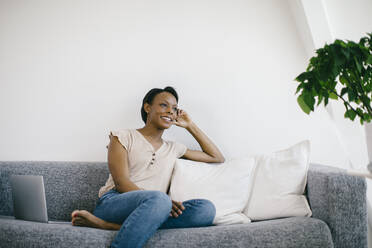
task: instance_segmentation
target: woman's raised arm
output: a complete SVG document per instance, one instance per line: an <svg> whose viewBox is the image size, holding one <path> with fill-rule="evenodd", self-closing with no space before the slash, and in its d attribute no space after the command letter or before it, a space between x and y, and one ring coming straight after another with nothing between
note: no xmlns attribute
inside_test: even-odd
<svg viewBox="0 0 372 248"><path fill-rule="evenodd" d="M196 140L202 148L202 151L197 150L193 150L187 149L186 153L181 157L183 158L196 161L212 163L221 163L225 161L225 158L217 147L207 136L191 119L187 113L183 110L179 109L177 117L174 123L175 125L186 128L189 132Z"/></svg>

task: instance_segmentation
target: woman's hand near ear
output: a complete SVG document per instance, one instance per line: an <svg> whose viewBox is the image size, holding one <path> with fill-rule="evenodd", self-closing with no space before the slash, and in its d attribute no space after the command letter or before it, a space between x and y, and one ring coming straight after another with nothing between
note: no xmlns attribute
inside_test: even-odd
<svg viewBox="0 0 372 248"><path fill-rule="evenodd" d="M212 163L222 163L226 160L217 147L197 125L193 122L188 114L183 109L177 109L177 116L173 123L178 126L183 127L194 137L199 144L203 151L193 150L187 149L185 153L181 158L186 159L203 162Z"/></svg>
<svg viewBox="0 0 372 248"><path fill-rule="evenodd" d="M190 125L192 124L192 122L191 118L186 111L185 111L181 109L177 109L177 117L174 119L173 124L181 127L186 128Z"/></svg>

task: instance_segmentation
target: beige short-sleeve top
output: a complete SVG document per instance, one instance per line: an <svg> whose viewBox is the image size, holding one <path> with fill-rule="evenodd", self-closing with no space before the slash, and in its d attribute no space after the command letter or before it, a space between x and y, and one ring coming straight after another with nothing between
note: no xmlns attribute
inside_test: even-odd
<svg viewBox="0 0 372 248"><path fill-rule="evenodd" d="M137 186L146 190L158 190L167 193L176 159L182 157L188 148L180 142L163 140L162 146L155 151L155 150L149 141L136 129L122 129L124 130L111 131L113 136L117 136L119 141L128 152L128 167L130 180L137 185ZM108 191L115 188L114 182L111 173L104 186L100 188L98 196L100 197Z"/></svg>

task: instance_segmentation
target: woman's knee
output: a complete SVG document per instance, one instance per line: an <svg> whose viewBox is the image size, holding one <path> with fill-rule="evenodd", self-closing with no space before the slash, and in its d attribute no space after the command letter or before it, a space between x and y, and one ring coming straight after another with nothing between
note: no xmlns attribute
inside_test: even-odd
<svg viewBox="0 0 372 248"><path fill-rule="evenodd" d="M152 201L152 202L156 207L158 209L162 209L169 214L172 208L172 202L169 196L165 193L161 191L158 191L152 190L147 192L150 194L148 194L147 199Z"/></svg>
<svg viewBox="0 0 372 248"><path fill-rule="evenodd" d="M206 199L200 199L200 200L202 203L202 208L205 218L207 224L212 224L216 214L216 210L215 206L210 200Z"/></svg>
<svg viewBox="0 0 372 248"><path fill-rule="evenodd" d="M206 199L194 199L189 201L192 201L190 202L194 209L192 216L192 220L189 220L196 226L207 226L212 225L216 214L216 210L215 206L210 200Z"/></svg>

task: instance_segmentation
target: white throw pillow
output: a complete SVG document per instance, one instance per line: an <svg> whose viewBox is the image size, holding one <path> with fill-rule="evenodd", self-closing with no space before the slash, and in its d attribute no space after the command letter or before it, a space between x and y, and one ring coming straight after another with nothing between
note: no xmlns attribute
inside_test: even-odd
<svg viewBox="0 0 372 248"><path fill-rule="evenodd" d="M250 157L230 160L223 163L205 163L182 159L177 159L173 173L171 183L169 194L172 200L183 202L187 200L201 198L210 200L216 206L216 216L213 222L214 225L224 225L245 223L249 223L250 219L241 212L246 205L249 197L250 187L250 181L254 171L255 165L255 157Z"/></svg>
<svg viewBox="0 0 372 248"><path fill-rule="evenodd" d="M297 216L311 216L312 212L305 196L303 195L307 181L307 175L309 164L310 144L310 140L304 140L284 150L277 151L270 154L263 154L255 155L257 163L249 200L243 212L247 216L252 220L259 220Z"/></svg>

